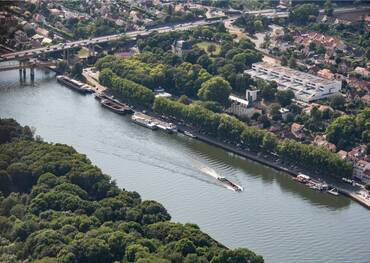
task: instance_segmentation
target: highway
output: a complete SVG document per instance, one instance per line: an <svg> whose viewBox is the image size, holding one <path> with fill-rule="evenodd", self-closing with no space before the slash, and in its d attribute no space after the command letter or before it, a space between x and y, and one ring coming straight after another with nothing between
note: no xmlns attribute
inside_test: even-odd
<svg viewBox="0 0 370 263"><path fill-rule="evenodd" d="M111 41L116 41L124 37L134 38L139 35L147 35L155 31L162 33L167 32L178 30L187 30L194 27L205 25L210 25L219 21L207 21L203 20L201 21L193 22L175 25L173 26L166 26L158 28L138 31L134 31L118 34L99 37L92 38L83 40L73 41L50 46L46 47L25 50L17 52L7 53L0 56L0 62L15 60L19 60L32 58L44 54L66 50L78 47L82 47L97 44L103 43ZM231 20L235 19L235 17L232 17L225 20Z"/></svg>

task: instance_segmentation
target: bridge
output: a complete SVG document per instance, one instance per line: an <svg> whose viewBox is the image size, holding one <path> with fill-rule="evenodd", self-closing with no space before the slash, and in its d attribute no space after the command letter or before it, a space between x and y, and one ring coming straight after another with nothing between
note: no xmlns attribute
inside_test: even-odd
<svg viewBox="0 0 370 263"><path fill-rule="evenodd" d="M56 52L65 51L65 58L68 58L68 50L73 48L90 47L92 50L96 44L119 40L125 37L134 38L140 35L144 36L156 31L161 33L179 30L187 30L197 26L210 25L222 21L233 21L240 15L235 15L225 19L221 19L210 21L203 20L199 21L180 24L171 26L167 26L151 29L127 32L123 33L80 40L63 43L46 47L32 49L15 52L7 53L0 56L0 62L15 60L22 61L42 55ZM267 9L265 10L251 11L245 12L249 14L265 16L270 18L277 17L287 17L289 12L278 12L272 9ZM356 12L360 10L370 10L369 7L352 7L350 8L337 8L333 11L337 14L349 13ZM325 12L320 9L320 13Z"/></svg>
<svg viewBox="0 0 370 263"><path fill-rule="evenodd" d="M30 70L30 76L31 82L33 82L35 78L35 68L38 67L49 68L56 65L56 61L42 61L35 59L31 59L33 60L21 61L18 63L14 63L4 64L0 65L0 72L5 71L19 69L19 73L20 81L22 82L26 80L26 69L29 68Z"/></svg>
<svg viewBox="0 0 370 263"><path fill-rule="evenodd" d="M54 52L67 51L74 48L89 47L93 48L94 45L119 40L125 37L134 38L140 35L144 36L149 34L155 31L161 33L179 30L187 30L197 26L208 25L216 23L222 20L209 21L201 20L201 21L185 23L172 26L165 26L163 27L145 30L133 31L124 33L105 36L86 39L84 40L73 41L45 47L26 50L15 52L7 53L0 56L0 62L4 62L14 60L22 61L30 58L34 58L44 54L48 54ZM233 18L228 18L227 20Z"/></svg>
<svg viewBox="0 0 370 263"><path fill-rule="evenodd" d="M2 71L6 71L19 69L21 70L29 68L31 69L37 67L43 67L45 68L57 65L55 61L46 61L34 60L30 60L32 61L27 61L19 63L15 63L6 65L4 64L0 65L0 72Z"/></svg>

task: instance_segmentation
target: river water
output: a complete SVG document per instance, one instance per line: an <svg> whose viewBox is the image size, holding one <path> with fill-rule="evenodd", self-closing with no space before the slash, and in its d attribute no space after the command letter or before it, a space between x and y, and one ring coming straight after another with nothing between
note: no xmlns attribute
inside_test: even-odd
<svg viewBox="0 0 370 263"><path fill-rule="evenodd" d="M144 199L153 199L162 203L170 213L173 221L183 223L190 222L198 224L202 230L230 248L246 247L264 256L266 262L279 262L283 263L298 262L349 262L364 263L370 261L370 212L356 203L345 197L337 197L322 193L317 193L295 182L287 175L264 166L228 153L220 149L181 135L170 135L147 129L130 122L129 118L115 114L104 108L90 95L83 96L68 89L57 83L53 74L37 70L35 85L20 86L18 71L0 72L0 117L11 117L17 119L21 124L36 127L36 133L46 141L70 144L78 151L87 155L92 161L115 180L120 187L139 192ZM240 193L234 192L218 183L213 175L221 175L244 187L244 191Z"/></svg>

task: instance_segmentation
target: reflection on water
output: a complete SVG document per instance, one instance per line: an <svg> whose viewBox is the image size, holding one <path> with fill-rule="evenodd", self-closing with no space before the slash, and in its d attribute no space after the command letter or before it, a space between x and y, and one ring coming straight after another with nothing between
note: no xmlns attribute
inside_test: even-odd
<svg viewBox="0 0 370 263"><path fill-rule="evenodd" d="M350 199L343 196L336 197L326 193L320 193L308 188L304 185L294 181L292 179L288 174L281 172L253 161L227 152L219 149L215 147L203 144L200 144L191 140L186 143L185 145L194 152L194 155L199 155L206 159L209 162L217 166L224 171L236 169L241 170L250 176L261 179L265 183L278 183L281 189L287 192L297 195L304 199L309 201L313 204L323 206L334 209L344 208L350 205L351 201Z"/></svg>
<svg viewBox="0 0 370 263"><path fill-rule="evenodd" d="M316 192L292 180L288 175L246 159L237 156L185 136L167 134L147 129L130 122L129 118L117 115L104 108L91 96L82 96L58 84L52 74L46 74L37 70L35 87L19 85L17 71L6 72L0 72L0 117L15 117L20 123L36 127L36 132L47 141L66 143L85 154L106 173L112 176L119 186L138 191L144 199L154 199L160 201L170 212L174 221L197 223L202 229L221 242L230 247L247 247L263 255L267 262L368 262L370 251L367 245L370 231L366 226L370 225L369 212L349 199ZM231 192L216 180L217 176L223 176L244 187L244 191L240 193Z"/></svg>

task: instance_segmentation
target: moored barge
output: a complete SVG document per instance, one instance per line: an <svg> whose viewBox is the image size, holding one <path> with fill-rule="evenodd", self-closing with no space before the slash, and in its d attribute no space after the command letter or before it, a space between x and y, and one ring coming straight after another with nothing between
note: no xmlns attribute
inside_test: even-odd
<svg viewBox="0 0 370 263"><path fill-rule="evenodd" d="M101 99L100 101L101 105L107 108L116 113L120 114L124 114L132 112L132 109L127 105L121 103L117 103L111 100L107 99Z"/></svg>
<svg viewBox="0 0 370 263"><path fill-rule="evenodd" d="M61 75L57 76L57 81L65 86L82 94L92 93L94 92L92 88L88 85L78 81L70 78L64 75Z"/></svg>

